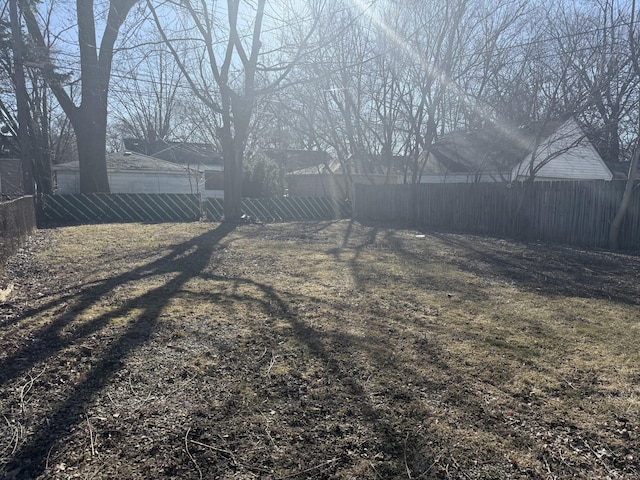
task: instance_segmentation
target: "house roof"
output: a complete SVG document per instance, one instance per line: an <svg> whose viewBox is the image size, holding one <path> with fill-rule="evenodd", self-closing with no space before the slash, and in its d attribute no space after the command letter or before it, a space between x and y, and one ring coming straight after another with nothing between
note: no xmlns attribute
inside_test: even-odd
<svg viewBox="0 0 640 480"><path fill-rule="evenodd" d="M376 175L387 176L388 165L383 164L380 157L373 157L352 155L343 162L338 160L332 159L327 163L316 165L291 172L289 173L294 175L325 174L342 174L346 171L352 175ZM401 157L393 157L395 163Z"/></svg>
<svg viewBox="0 0 640 480"><path fill-rule="evenodd" d="M171 162L134 152L125 151L121 152L111 153L106 155L107 169L111 171L134 171L163 172L172 173L185 172L190 169L183 165L179 165ZM79 171L79 161L65 163L52 166L54 171Z"/></svg>
<svg viewBox="0 0 640 480"><path fill-rule="evenodd" d="M143 139L125 138L123 141L126 150L154 157L175 163L186 165L221 165L223 162L221 157L216 150L213 144L192 142L183 142L159 140L154 142L149 142Z"/></svg>
<svg viewBox="0 0 640 480"><path fill-rule="evenodd" d="M445 174L479 172L507 172L520 163L531 151L538 133L543 140L552 134L568 120L566 118L550 120L542 123L534 123L523 126L516 126L493 125L480 129L453 132L443 135L431 148L430 153L425 162L424 174Z"/></svg>
<svg viewBox="0 0 640 480"><path fill-rule="evenodd" d="M267 157L277 162L284 167L285 171L292 172L308 168L313 169L331 162L331 157L327 152L319 150L289 149L281 150L269 149L262 151Z"/></svg>
<svg viewBox="0 0 640 480"><path fill-rule="evenodd" d="M630 161L623 161L621 162L606 162L607 167L610 169L613 175L613 179L618 180L627 180L630 166Z"/></svg>

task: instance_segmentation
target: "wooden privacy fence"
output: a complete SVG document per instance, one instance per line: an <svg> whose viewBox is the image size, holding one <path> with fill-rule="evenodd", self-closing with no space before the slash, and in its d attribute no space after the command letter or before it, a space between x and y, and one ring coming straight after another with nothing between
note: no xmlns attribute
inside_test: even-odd
<svg viewBox="0 0 640 480"><path fill-rule="evenodd" d="M242 200L242 213L252 219L265 222L288 221L296 221L351 218L351 206L349 202L329 197L271 197L269 198L246 198ZM209 199L204 202L207 219L211 221L219 221L223 219L223 199Z"/></svg>
<svg viewBox="0 0 640 480"><path fill-rule="evenodd" d="M45 226L89 223L151 222L181 222L196 221L201 219L200 196L196 194L117 194L96 193L92 194L79 194L49 195L41 197L38 202L38 223Z"/></svg>
<svg viewBox="0 0 640 480"><path fill-rule="evenodd" d="M2 271L9 256L13 254L26 238L35 231L36 225L36 219L34 201L33 196L26 196L10 201L0 203L0 271Z"/></svg>
<svg viewBox="0 0 640 480"><path fill-rule="evenodd" d="M420 228L438 228L456 232L495 235L596 247L607 247L609 228L621 201L624 189L624 182L571 182L559 181L509 185L502 183L389 185L383 186L356 185L353 209L354 218L361 221L377 221L393 223ZM632 202L624 220L620 234L620 247L633 249L640 248L640 187L636 186Z"/></svg>

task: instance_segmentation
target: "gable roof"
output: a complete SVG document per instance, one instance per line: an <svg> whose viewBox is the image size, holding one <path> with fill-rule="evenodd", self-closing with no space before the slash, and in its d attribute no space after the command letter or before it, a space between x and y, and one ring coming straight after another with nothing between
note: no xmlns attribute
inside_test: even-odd
<svg viewBox="0 0 640 480"><path fill-rule="evenodd" d="M615 180L627 180L631 161L616 161L614 162L606 162L607 166L612 173Z"/></svg>
<svg viewBox="0 0 640 480"><path fill-rule="evenodd" d="M585 180L592 179L611 180L613 175L576 120L569 118L538 144L536 152L530 152L512 171L512 179L529 177L531 167L535 168L535 176L539 178L552 179L566 179Z"/></svg>
<svg viewBox="0 0 640 480"><path fill-rule="evenodd" d="M456 131L444 135L432 145L429 156L425 160L424 174L484 173L507 173L514 167L524 160L531 151L538 133L544 139L548 137L567 121L564 119L556 119L540 123L534 123L522 126L503 126L493 125L484 128L467 131Z"/></svg>
<svg viewBox="0 0 640 480"><path fill-rule="evenodd" d="M138 153L125 151L107 154L106 159L108 171L136 171L178 173L183 173L190 170L188 167ZM52 167L54 171L79 171L79 161L74 161L56 165Z"/></svg>

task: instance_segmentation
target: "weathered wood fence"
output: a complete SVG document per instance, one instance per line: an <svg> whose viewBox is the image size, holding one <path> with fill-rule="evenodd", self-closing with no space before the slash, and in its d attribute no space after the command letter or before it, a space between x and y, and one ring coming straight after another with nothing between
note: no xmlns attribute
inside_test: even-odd
<svg viewBox="0 0 640 480"><path fill-rule="evenodd" d="M27 237L35 231L36 225L36 216L35 211L34 198L30 196L26 196L10 201L0 203L0 272L4 267L5 263L10 255L12 255Z"/></svg>
<svg viewBox="0 0 640 480"><path fill-rule="evenodd" d="M500 183L392 185L382 186L356 185L353 208L353 218L360 221L379 221L420 228L435 228L464 233L495 235L531 240L538 240L594 247L607 247L609 227L622 198L625 182L571 182L559 181L509 185ZM640 248L640 186L635 188L633 201L621 227L620 248L635 249Z"/></svg>

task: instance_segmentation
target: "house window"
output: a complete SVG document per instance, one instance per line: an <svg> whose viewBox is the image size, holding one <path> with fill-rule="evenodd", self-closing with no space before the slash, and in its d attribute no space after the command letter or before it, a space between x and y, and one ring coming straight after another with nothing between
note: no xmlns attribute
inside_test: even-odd
<svg viewBox="0 0 640 480"><path fill-rule="evenodd" d="M220 171L205 171L205 190L224 190L224 172Z"/></svg>

